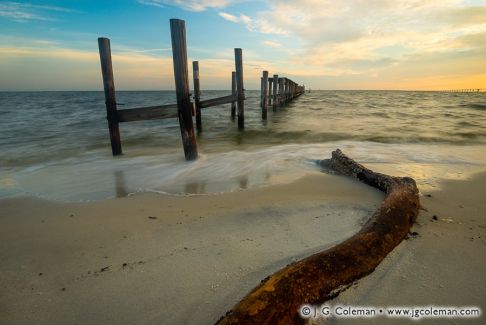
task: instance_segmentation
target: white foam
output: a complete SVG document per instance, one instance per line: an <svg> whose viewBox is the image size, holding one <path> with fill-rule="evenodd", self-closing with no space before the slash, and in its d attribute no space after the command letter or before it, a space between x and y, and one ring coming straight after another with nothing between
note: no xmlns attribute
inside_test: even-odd
<svg viewBox="0 0 486 325"><path fill-rule="evenodd" d="M289 144L256 149L249 151L233 151L218 153L201 153L199 159L193 162L185 161L181 152L172 152L154 155L113 157L102 154L86 156L76 159L72 158L28 167L23 169L2 170L0 179L9 179L8 188L0 181L0 195L4 197L21 194L39 196L50 199L71 201L104 199L136 192L151 191L174 194L218 193L252 187L291 182L307 174L319 172L314 160L329 158L332 151L339 147L347 154L359 162L380 171L400 176L410 176L415 178L420 185L435 187L441 179L465 177L469 171L484 169L486 158L485 146L424 145L420 144L381 144L369 142L344 141L335 143L313 144Z"/></svg>

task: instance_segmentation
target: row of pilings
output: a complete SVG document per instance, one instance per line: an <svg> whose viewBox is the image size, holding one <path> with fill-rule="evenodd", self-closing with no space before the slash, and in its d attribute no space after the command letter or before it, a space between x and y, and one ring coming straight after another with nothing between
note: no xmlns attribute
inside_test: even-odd
<svg viewBox="0 0 486 325"><path fill-rule="evenodd" d="M124 109L119 110L116 100L114 76L112 62L110 40L101 36L98 41L108 124L112 153L115 156L123 154L120 135L119 123L159 119L178 118L184 152L186 160L195 160L198 156L196 133L203 132L202 117L202 110L211 107L227 104L231 104L231 119L237 118L238 129L243 131L245 118L245 91L243 83L243 56L241 48L234 48L235 62L235 70L231 72L232 87L231 94L219 98L201 99L199 61L192 61L194 92L191 99L189 80L185 23L182 19L170 19L174 75L177 103L172 104ZM261 103L263 120L267 118L267 106L272 105L275 111L277 106L282 106L288 103L305 92L305 87L299 85L288 78L280 78L276 75L268 79L268 71L264 71L262 81L262 98ZM193 122L194 116L196 123L196 131Z"/></svg>
<svg viewBox="0 0 486 325"><path fill-rule="evenodd" d="M288 78L284 77L280 77L276 74L269 78L269 71L263 71L261 82L261 89L260 106L262 110L262 119L267 119L267 108L271 105L274 112L276 111L278 106L283 106L304 93L305 93L305 86L300 85Z"/></svg>

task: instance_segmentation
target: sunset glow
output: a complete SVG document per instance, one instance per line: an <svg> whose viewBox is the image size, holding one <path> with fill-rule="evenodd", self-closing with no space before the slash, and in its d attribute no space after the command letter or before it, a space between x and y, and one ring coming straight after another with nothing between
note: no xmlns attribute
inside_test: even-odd
<svg viewBox="0 0 486 325"><path fill-rule="evenodd" d="M25 2L1 2L0 8L0 90L102 90L96 38L102 36L111 38L117 90L142 90L173 89L171 46L168 19L177 17L186 21L189 60L200 60L201 84L204 89L227 89L233 67L233 47L243 47L246 88L258 89L261 72L264 68L272 73L284 74L305 84L312 89L403 89L432 90L462 88L486 88L486 1L458 0L393 1L389 0L344 2L308 0L247 1L243 0L144 0L134 1L84 1L72 2L48 0Z"/></svg>

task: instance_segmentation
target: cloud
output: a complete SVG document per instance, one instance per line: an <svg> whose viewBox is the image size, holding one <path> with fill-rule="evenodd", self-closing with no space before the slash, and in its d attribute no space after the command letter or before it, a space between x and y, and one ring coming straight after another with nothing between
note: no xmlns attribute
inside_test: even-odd
<svg viewBox="0 0 486 325"><path fill-rule="evenodd" d="M233 2L236 2L233 0L137 0L140 4L149 5L160 7L164 7L164 5L175 6L179 7L185 10L193 11L198 12L203 11L210 8L215 9L219 9L223 8L227 6Z"/></svg>
<svg viewBox="0 0 486 325"><path fill-rule="evenodd" d="M255 27L255 22L248 16L243 14L239 14L239 16L238 16L224 12L219 12L218 15L220 16L224 19L231 22L244 24L246 28L250 31L254 31L257 27L256 25Z"/></svg>
<svg viewBox="0 0 486 325"><path fill-rule="evenodd" d="M38 42L34 41L21 46L0 46L0 90L97 90L102 90L101 75L99 56L98 51L86 51L73 48L63 47L51 42ZM115 84L117 90L149 90L174 89L173 68L172 56L169 49L164 48L156 49L130 49L124 46L112 47L112 56ZM206 59L200 60L201 82L203 89L231 89L231 73L235 68L231 50L225 57ZM261 66L274 67L266 62L250 59L251 55L245 50L245 82L247 89L256 88L261 70L252 69L251 66ZM189 62L194 59L189 57Z"/></svg>
<svg viewBox="0 0 486 325"><path fill-rule="evenodd" d="M18 22L37 21L55 21L51 14L53 12L59 12L80 13L80 11L75 10L63 7L47 5L38 5L29 3L25 3L13 2L8 1L6 2L0 3L0 17L1 17Z"/></svg>
<svg viewBox="0 0 486 325"><path fill-rule="evenodd" d="M337 3L331 0L275 0L267 2L266 7L247 16L242 14L235 15L228 10L222 17L233 22L242 24L249 30L259 34L274 35L286 40L285 57L274 63L262 62L264 69L276 71L283 69L285 74L309 80L334 80L344 85L346 81L355 88L409 88L434 89L443 85L458 85L459 81L465 83L469 75L473 81L485 83L486 67L483 62L486 49L486 8L484 1L442 0L374 0L370 1L354 0ZM278 45L264 39L261 44L267 46ZM434 84L434 74L438 80Z"/></svg>
<svg viewBox="0 0 486 325"><path fill-rule="evenodd" d="M482 33L486 32L486 6L468 5L460 0L378 0L370 1L354 0L338 3L332 0L275 0L268 3L268 8L255 13L244 22L238 17L238 22L243 23L247 29L264 34L283 35L291 39L289 48L293 53L287 58L287 62L302 62L303 74L315 72L329 75L376 74L377 67L390 68L400 64L405 65L412 55L431 54L438 60L447 53L469 51L482 46ZM269 42L263 41L264 46L272 46ZM312 67L309 72L305 66ZM292 49L292 43L298 44Z"/></svg>
<svg viewBox="0 0 486 325"><path fill-rule="evenodd" d="M239 17L223 12L219 12L218 15L222 17L224 19L231 22L237 23L241 21Z"/></svg>
<svg viewBox="0 0 486 325"><path fill-rule="evenodd" d="M152 49L130 49L118 51L116 52L120 53L148 53L161 52L165 52L170 51L173 49L171 48L154 48Z"/></svg>
<svg viewBox="0 0 486 325"><path fill-rule="evenodd" d="M161 8L165 8L164 4L163 6L163 1L151 0L137 0L138 3L145 5L149 5Z"/></svg>
<svg viewBox="0 0 486 325"><path fill-rule="evenodd" d="M261 42L263 46L264 45L272 48L278 48L282 47L282 43L281 45L279 42L268 40L266 40Z"/></svg>

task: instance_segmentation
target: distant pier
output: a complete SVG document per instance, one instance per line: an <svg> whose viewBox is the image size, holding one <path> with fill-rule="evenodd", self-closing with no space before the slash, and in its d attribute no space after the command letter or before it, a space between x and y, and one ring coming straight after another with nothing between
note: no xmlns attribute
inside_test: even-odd
<svg viewBox="0 0 486 325"><path fill-rule="evenodd" d="M439 92L457 93L477 93L486 91L486 89L476 88L472 88L470 89L456 89L442 90Z"/></svg>

